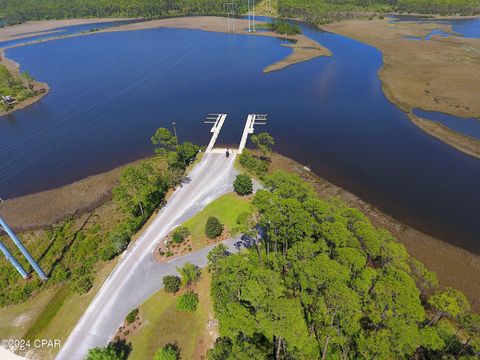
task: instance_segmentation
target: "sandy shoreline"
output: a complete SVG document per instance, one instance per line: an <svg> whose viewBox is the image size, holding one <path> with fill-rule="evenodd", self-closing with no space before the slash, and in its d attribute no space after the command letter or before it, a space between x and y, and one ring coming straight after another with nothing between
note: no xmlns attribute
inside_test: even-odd
<svg viewBox="0 0 480 360"><path fill-rule="evenodd" d="M75 19L53 20L33 21L29 21L21 24L9 26L0 29L0 42L20 39L37 35L54 33L56 28L70 26L98 23L116 21L131 20L127 18L88 18L84 19Z"/></svg>

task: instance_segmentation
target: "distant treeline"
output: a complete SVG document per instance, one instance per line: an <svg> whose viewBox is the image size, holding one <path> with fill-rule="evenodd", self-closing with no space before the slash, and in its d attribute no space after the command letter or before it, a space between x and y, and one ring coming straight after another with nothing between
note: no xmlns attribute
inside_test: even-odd
<svg viewBox="0 0 480 360"><path fill-rule="evenodd" d="M221 0L0 0L0 15L3 19L6 25L16 24L31 20L57 19L91 17L129 17L156 18L191 15L216 15L225 13L225 1ZM242 12L246 11L246 2L237 0L229 0L229 2L233 2L238 4L238 11Z"/></svg>
<svg viewBox="0 0 480 360"><path fill-rule="evenodd" d="M56 19L90 17L129 17L156 18L191 15L216 15L225 14L225 0L0 0L0 15L7 25L15 24L30 20ZM301 18L313 23L324 23L347 18L355 17L367 13L380 13L392 11L431 14L459 14L463 15L480 14L480 0L474 0L278 0L278 11L280 16L291 18ZM231 0L237 4L238 13L245 13L247 8L246 0Z"/></svg>
<svg viewBox="0 0 480 360"><path fill-rule="evenodd" d="M225 0L219 0L0 0L0 16L6 25L18 24L30 20L61 19L87 17L141 17L146 19L190 15L219 15L225 13ZM318 24L354 17L367 13L392 11L428 14L452 14L469 15L480 14L480 0L475 0L278 0L278 11L281 17L300 18ZM239 13L245 13L247 6L246 1L238 0L231 0L237 4Z"/></svg>
<svg viewBox="0 0 480 360"><path fill-rule="evenodd" d="M278 12L282 17L303 19L312 23L319 24L331 22L349 18L357 17L362 14L369 13L400 12L449 15L453 14L470 15L480 14L480 0L278 0Z"/></svg>

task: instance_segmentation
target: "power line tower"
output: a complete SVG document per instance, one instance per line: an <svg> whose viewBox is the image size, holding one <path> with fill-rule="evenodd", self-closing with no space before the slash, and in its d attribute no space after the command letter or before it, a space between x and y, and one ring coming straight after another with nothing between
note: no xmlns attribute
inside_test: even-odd
<svg viewBox="0 0 480 360"><path fill-rule="evenodd" d="M227 20L227 24L228 32L230 32L234 33L235 31L235 23L236 7L237 7L236 3L232 2L229 2L224 4L225 10L226 10Z"/></svg>
<svg viewBox="0 0 480 360"><path fill-rule="evenodd" d="M0 217L0 230L6 233L14 243L42 280L47 280L48 278L38 264L33 258L13 231L8 225L2 217ZM28 274L19 262L15 258L0 240L0 250L5 256L7 260L11 263L24 279L28 278ZM0 198L0 203L3 203L3 199Z"/></svg>
<svg viewBox="0 0 480 360"><path fill-rule="evenodd" d="M248 19L249 27L248 31L251 32L256 32L255 21L255 0L247 0L248 12Z"/></svg>

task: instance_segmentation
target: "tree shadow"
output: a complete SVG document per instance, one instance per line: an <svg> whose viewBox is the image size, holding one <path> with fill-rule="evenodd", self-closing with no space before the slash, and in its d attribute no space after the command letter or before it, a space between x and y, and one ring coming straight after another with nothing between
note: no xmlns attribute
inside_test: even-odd
<svg viewBox="0 0 480 360"><path fill-rule="evenodd" d="M126 360L129 356L133 348L130 342L129 343L125 342L127 341L123 339L121 340L117 340L113 342L112 341L109 345L115 352L119 359L121 359Z"/></svg>

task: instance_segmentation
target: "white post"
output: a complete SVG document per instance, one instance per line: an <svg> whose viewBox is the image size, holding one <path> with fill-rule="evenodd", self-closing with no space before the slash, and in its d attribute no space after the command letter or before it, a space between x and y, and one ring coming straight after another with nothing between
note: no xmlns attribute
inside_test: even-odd
<svg viewBox="0 0 480 360"><path fill-rule="evenodd" d="M255 0L251 0L253 1L253 21L252 19L253 23L253 30L251 31L255 32L256 31L255 26Z"/></svg>
<svg viewBox="0 0 480 360"><path fill-rule="evenodd" d="M250 5L250 0L247 0L247 5L248 21L248 31L251 32L251 22Z"/></svg>

